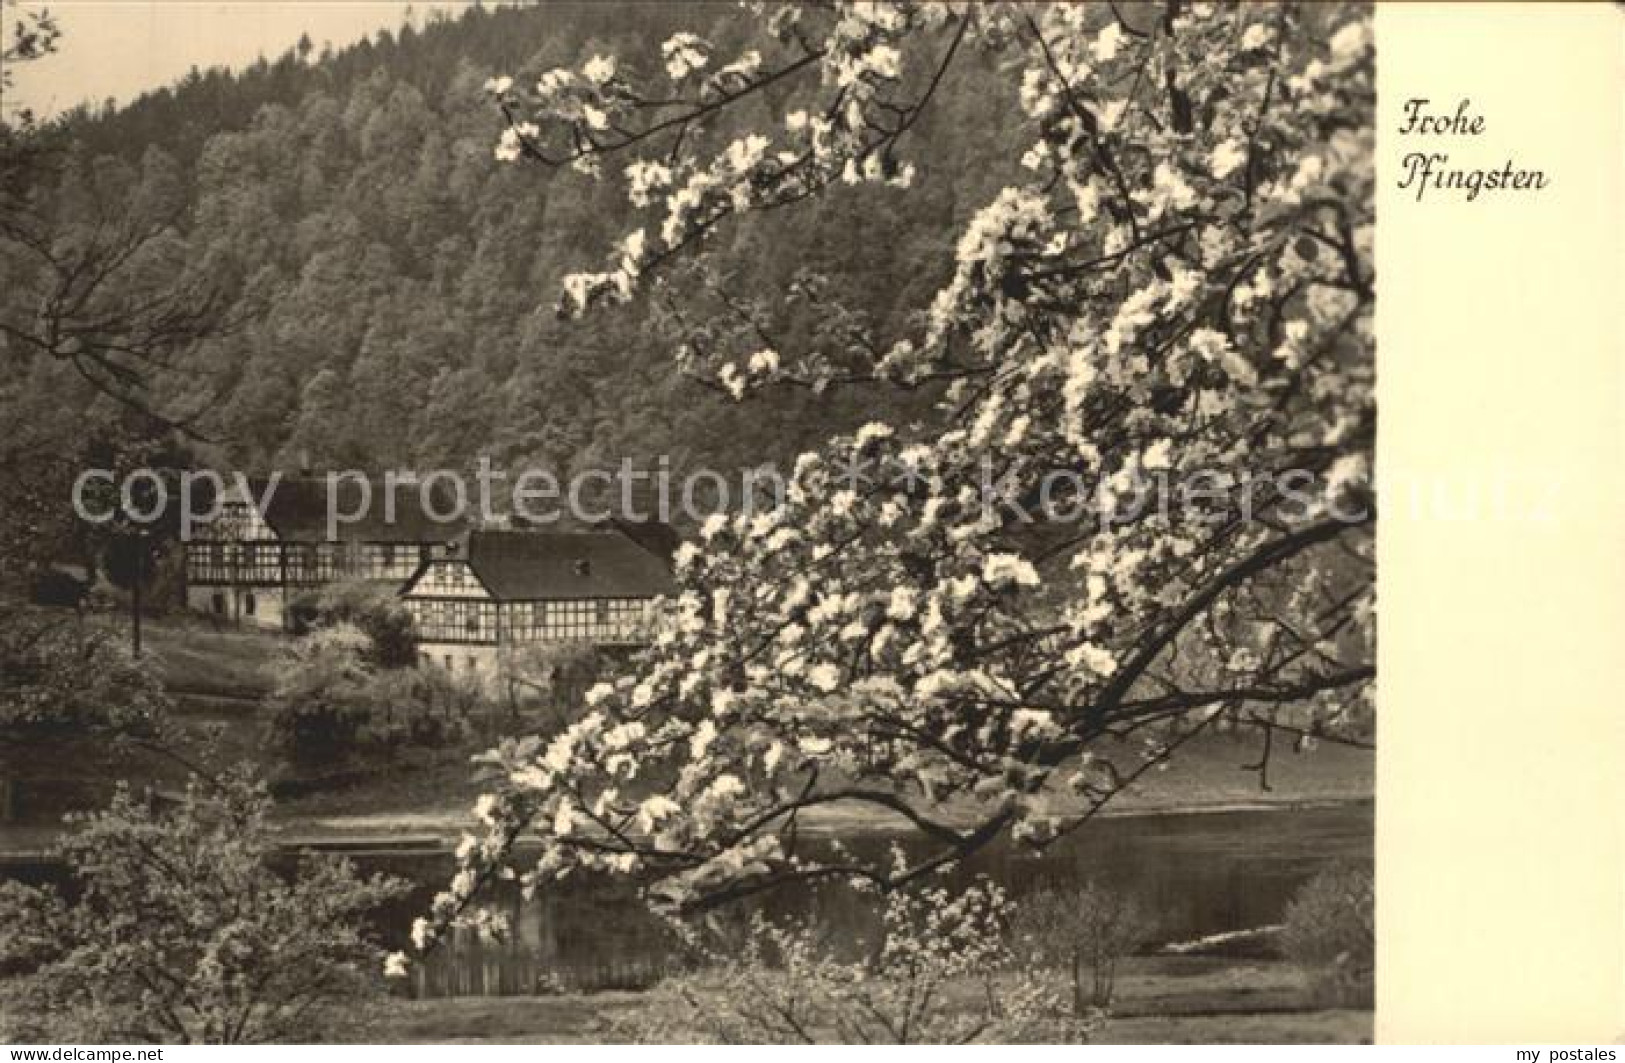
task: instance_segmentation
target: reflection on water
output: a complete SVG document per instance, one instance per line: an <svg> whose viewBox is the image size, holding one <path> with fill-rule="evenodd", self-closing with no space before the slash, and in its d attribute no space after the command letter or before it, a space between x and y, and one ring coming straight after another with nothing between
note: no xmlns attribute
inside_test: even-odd
<svg viewBox="0 0 1625 1063"><path fill-rule="evenodd" d="M1371 862L1373 850L1373 805L1364 803L1312 809L1128 816L1096 820L1040 857L1017 847L993 846L974 857L957 875L985 874L1005 885L1016 899L1037 889L1097 880L1130 893L1158 918L1160 938L1178 940L1279 922L1292 893L1322 865L1337 860ZM488 902L507 916L512 931L500 941L484 941L462 930L411 969L415 996L522 995L559 990L587 991L648 986L676 960L677 952L664 926L622 884L582 879L559 884L525 902L510 883ZM398 875L416 884L410 894L378 914L378 927L389 948L405 948L411 924L452 874L450 854L355 854L362 869ZM776 890L760 900L772 914L810 917L829 929L830 941L852 943L872 936L874 918L863 899L838 887ZM33 862L0 867L0 877L63 881L62 867ZM850 849L875 855L893 845L893 837L875 834L845 840Z"/></svg>
<svg viewBox="0 0 1625 1063"><path fill-rule="evenodd" d="M1040 856L1009 846L993 847L975 857L959 875L985 874L1004 884L1016 899L1036 889L1094 879L1128 891L1158 917L1160 936L1173 941L1278 922L1293 891L1323 865L1334 860L1371 861L1373 840L1373 806L1368 803L1315 809L1136 816L1097 820ZM586 990L641 987L652 983L676 957L662 925L625 889L598 880L559 885L527 902L509 885L490 905L508 916L512 932L495 943L461 931L413 969L414 994L422 996L529 994L553 989ZM365 867L403 876L420 885L381 916L381 927L394 945L405 941L410 924L450 875L451 859L444 855L378 855L358 859ZM872 932L872 916L849 890L826 888L776 891L763 901L773 913L806 913L830 929L832 941L853 941ZM883 834L846 841L853 850L883 850L894 841Z"/></svg>

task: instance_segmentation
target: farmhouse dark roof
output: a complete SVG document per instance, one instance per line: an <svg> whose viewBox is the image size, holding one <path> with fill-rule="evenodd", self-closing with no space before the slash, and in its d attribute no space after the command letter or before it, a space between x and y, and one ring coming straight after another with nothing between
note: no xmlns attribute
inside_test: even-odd
<svg viewBox="0 0 1625 1063"><path fill-rule="evenodd" d="M392 509L385 504L390 494L382 477L368 480L369 497L363 494L362 483L354 477L337 477L330 486L326 477L295 478L286 476L276 482L263 518L283 541L308 542L328 541L328 490L334 491L335 513L343 517L360 513L356 519L335 521L336 539L349 542L444 543L457 539L466 530L466 520L438 521L428 510L438 514L453 514L457 508L451 490L439 490L439 483L431 483L427 509L419 483L395 483ZM256 501L264 496L268 481L252 481L250 485Z"/></svg>
<svg viewBox="0 0 1625 1063"><path fill-rule="evenodd" d="M669 568L662 558L623 534L614 531L556 532L488 530L471 532L468 538L467 561L492 595L501 600L558 600L604 598L646 598L667 594L673 587Z"/></svg>
<svg viewBox="0 0 1625 1063"><path fill-rule="evenodd" d="M599 523L596 527L612 529L624 535L670 564L681 542L681 537L672 525L655 519L635 519L611 516Z"/></svg>

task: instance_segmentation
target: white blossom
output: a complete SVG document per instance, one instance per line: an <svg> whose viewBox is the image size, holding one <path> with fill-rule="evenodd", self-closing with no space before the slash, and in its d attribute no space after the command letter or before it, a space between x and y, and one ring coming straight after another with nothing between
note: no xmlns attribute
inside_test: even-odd
<svg viewBox="0 0 1625 1063"><path fill-rule="evenodd" d="M708 719L701 722L689 739L690 756L697 761L704 756L716 738L718 733L716 726Z"/></svg>
<svg viewBox="0 0 1625 1063"><path fill-rule="evenodd" d="M882 77L895 80L901 76L901 52L891 45L880 45L870 51L867 58L868 69Z"/></svg>
<svg viewBox="0 0 1625 1063"><path fill-rule="evenodd" d="M982 579L991 586L1000 587L1008 585L1023 586L1037 586L1040 581L1036 570L1031 563L1015 554L1000 553L988 556L983 562Z"/></svg>
<svg viewBox="0 0 1625 1063"><path fill-rule="evenodd" d="M1353 20L1332 35L1329 46L1334 59L1347 62L1369 52L1371 38L1371 28L1366 20Z"/></svg>
<svg viewBox="0 0 1625 1063"><path fill-rule="evenodd" d="M1107 62L1115 58L1121 46L1125 36L1121 27L1115 20L1106 25L1096 38L1090 49L1096 61Z"/></svg>
<svg viewBox="0 0 1625 1063"><path fill-rule="evenodd" d="M600 85L607 84L616 74L616 59L612 56L595 55L583 66L583 75L590 81Z"/></svg>
<svg viewBox="0 0 1625 1063"><path fill-rule="evenodd" d="M659 605L654 640L627 676L588 693L589 717L550 738L511 743L492 755L508 791L479 809L487 840L458 846L459 862L483 872L533 813L540 852L522 868L531 888L573 871L638 871L644 845L690 859L661 886L678 905L738 883L830 868L836 857L773 848L784 805L811 777L815 800L872 769L921 814L977 821L1007 810L1010 834L1038 841L1114 781L1071 742L1051 742L1071 720L1023 699L1022 678L1044 674L1043 705L1093 705L1114 680L1130 684L1126 704L1158 696L1156 678L1222 694L1261 681L1313 684L1317 669L1286 659L1278 676L1257 616L1295 626L1332 676L1370 650L1372 595L1348 597L1372 538L1363 531L1302 553L1222 596L1187 624L1178 613L1205 586L1284 532L1272 520L1209 523L1235 505L1244 478L1309 452L1324 472L1309 509L1369 488L1371 210L1369 17L1337 7L1309 32L1244 5L1181 9L1173 27L1127 33L1109 11L1041 4L1030 12L1051 55L1036 55L1018 14L977 8L972 32L1003 53L1020 86L1000 162L1011 183L972 211L953 241L940 288L920 304L872 323L842 292L796 350L764 344L752 324L693 305L693 335L678 339L677 365L739 400L785 375L816 389L857 374L920 388L906 416L850 428L798 457L777 507L708 521L673 557L675 591ZM732 62L693 34L674 35L660 53L676 88L633 86L604 56L547 77L533 112L549 156L585 140L587 161L622 165L627 198L640 214L597 271L567 274L565 307L594 308L626 300L656 257L711 254L704 237L739 213L773 209L842 182L906 185L914 173L881 141L906 97L891 80L941 57L940 45L916 51L915 30L942 31L947 6L846 3L816 18L774 12L775 31L807 34L813 76L785 80L779 121L740 106L697 137L664 138L637 161L588 129L645 123L628 95L719 103L759 77L759 55ZM1086 524L1034 535L988 499L979 461L994 450L1023 495L1050 469L1080 470L1074 497ZM1215 470L1233 478L1208 497L1145 511L1145 484L1166 470ZM1273 709L1315 727L1370 714L1361 689ZM1151 756L1212 706L1203 701L1121 753ZM1171 76L1202 112L1191 129L1169 119ZM1330 602L1353 602L1334 635L1319 627ZM1141 677L1142 652L1165 630L1175 638ZM598 829L588 810L633 829L631 843ZM518 127L496 147L510 160L526 154ZM809 317L824 311L822 292L809 289ZM1246 172L1255 143L1270 165Z"/></svg>
<svg viewBox="0 0 1625 1063"><path fill-rule="evenodd" d="M1171 465L1172 441L1165 438L1157 441L1144 451L1142 463L1146 469L1156 470L1168 469Z"/></svg>
<svg viewBox="0 0 1625 1063"><path fill-rule="evenodd" d="M679 32L663 43L661 49L668 74L673 81L681 81L692 73L704 68L709 61L707 44L693 33Z"/></svg>
<svg viewBox="0 0 1625 1063"><path fill-rule="evenodd" d="M1209 161L1213 176L1218 179L1225 179L1235 172L1246 162L1247 154L1243 145L1238 139L1232 138L1220 143L1211 153Z"/></svg>
<svg viewBox="0 0 1625 1063"><path fill-rule="evenodd" d="M817 665L808 671L807 676L808 681L817 689L826 693L834 690L839 684L841 676L840 671L835 665L826 662Z"/></svg>
<svg viewBox="0 0 1625 1063"><path fill-rule="evenodd" d="M520 158L525 140L536 138L541 130L533 123L521 122L504 129L500 135L498 144L494 151L495 156L499 161L512 162Z"/></svg>
<svg viewBox="0 0 1625 1063"><path fill-rule="evenodd" d="M568 837L573 830L576 817L573 802L567 797L560 801L555 811L552 827L553 834L558 837Z"/></svg>

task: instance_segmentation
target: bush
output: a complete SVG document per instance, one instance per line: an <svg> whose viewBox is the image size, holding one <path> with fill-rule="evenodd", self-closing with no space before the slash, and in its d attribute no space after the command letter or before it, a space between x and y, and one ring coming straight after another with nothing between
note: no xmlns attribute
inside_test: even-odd
<svg viewBox="0 0 1625 1063"><path fill-rule="evenodd" d="M59 735L129 737L155 741L172 734L172 705L150 660L133 657L120 636L104 628L12 609L0 611L0 748L22 748L31 741Z"/></svg>
<svg viewBox="0 0 1625 1063"><path fill-rule="evenodd" d="M1134 899L1092 881L1077 888L1044 890L1026 899L1017 910L1015 921L1017 944L1036 963L1063 967L1070 975L1074 1013L1081 1016L1096 1008L1108 1008L1114 995L1118 962L1146 943L1155 931L1155 922Z"/></svg>
<svg viewBox="0 0 1625 1063"><path fill-rule="evenodd" d="M1351 865L1335 865L1318 873L1297 892L1287 909L1282 949L1287 957L1306 971L1318 1002L1343 1006L1370 1007L1374 997L1374 883L1371 868Z"/></svg>
<svg viewBox="0 0 1625 1063"><path fill-rule="evenodd" d="M333 760L351 750L371 711L364 694L374 671L365 654L371 640L352 625L343 624L320 629L292 643L273 671L273 713L270 724L273 741L296 761Z"/></svg>
<svg viewBox="0 0 1625 1063"><path fill-rule="evenodd" d="M381 953L360 929L365 915L405 891L403 883L378 877L363 880L343 859L308 857L288 881L268 866L277 849L268 822L270 803L260 785L240 773L223 779L206 791L194 783L179 806L162 813L121 787L107 811L81 818L59 851L74 875L77 898L69 904L53 890L8 885L0 893L0 1014L8 1017L0 1039L84 1043L220 1043L309 1042L331 1021L344 1021L356 1001L382 992Z"/></svg>
<svg viewBox="0 0 1625 1063"><path fill-rule="evenodd" d="M355 626L343 623L320 629L293 643L274 670L273 713L270 724L273 742L297 763L329 762L356 752L388 750L408 745L439 747L461 741L470 735L470 717L482 704L479 692L469 685L434 668L378 670L367 650L373 641Z"/></svg>
<svg viewBox="0 0 1625 1063"><path fill-rule="evenodd" d="M356 739L359 746L389 749L410 746L440 748L457 744L472 736L471 716L487 707L476 686L441 669L428 668L385 671L374 674L361 692L361 698L365 705L366 719Z"/></svg>
<svg viewBox="0 0 1625 1063"><path fill-rule="evenodd" d="M940 886L892 893L884 900L879 940L853 960L840 956L810 924L776 922L755 911L733 941L722 935L696 950L698 970L663 982L637 1009L614 1022L613 1037L646 1043L989 1043L1044 1040L1070 1042L1083 1041L1102 1019L1098 1013L1081 1022L1069 1014L1063 995L1017 964L1005 936L1010 907L1001 888L982 880L957 893Z"/></svg>
<svg viewBox="0 0 1625 1063"><path fill-rule="evenodd" d="M301 596L289 607L293 630L301 635L318 629L349 625L359 630L370 639L366 654L368 663L379 669L406 668L417 664L417 645L410 613L390 586L362 580L349 580L327 584L315 591Z"/></svg>

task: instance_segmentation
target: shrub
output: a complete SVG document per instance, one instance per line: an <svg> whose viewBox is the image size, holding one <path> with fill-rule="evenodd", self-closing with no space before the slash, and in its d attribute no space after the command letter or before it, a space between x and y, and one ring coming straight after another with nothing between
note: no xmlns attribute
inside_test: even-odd
<svg viewBox="0 0 1625 1063"><path fill-rule="evenodd" d="M379 669L413 667L417 658L417 646L410 614L390 586L362 580L347 580L328 584L297 599L290 607L294 630L301 634L324 628L349 625L363 632L370 639L365 655L369 663Z"/></svg>
<svg viewBox="0 0 1625 1063"><path fill-rule="evenodd" d="M369 655L370 638L353 625L343 623L319 629L292 644L274 671L272 740L296 762L330 761L354 752L394 749L405 745L442 746L463 740L470 734L470 716L482 706L478 690L434 668L378 670Z"/></svg>
<svg viewBox="0 0 1625 1063"><path fill-rule="evenodd" d="M296 761L316 761L336 758L352 748L371 711L364 695L374 670L365 655L371 639L352 625L344 624L319 629L292 644L273 668L273 713L270 723L273 741Z"/></svg>
<svg viewBox="0 0 1625 1063"><path fill-rule="evenodd" d="M883 903L880 938L858 959L843 958L809 922L775 922L758 911L749 916L737 938L697 946L698 970L663 982L638 1009L615 1021L613 1035L642 1043L955 1043L1085 1039L1102 1018L1097 1014L1082 1022L1069 1014L1062 995L1017 964L1004 934L1011 910L1002 889L983 880L957 893L941 886L891 893Z"/></svg>
<svg viewBox="0 0 1625 1063"><path fill-rule="evenodd" d="M1320 872L1299 889L1287 908L1282 951L1309 975L1312 990L1321 1002L1345 1006L1371 1006L1374 994L1374 883L1371 868L1340 863Z"/></svg>
<svg viewBox="0 0 1625 1063"><path fill-rule="evenodd" d="M1115 991L1118 962L1147 942L1155 931L1155 922L1133 898L1091 881L1077 888L1043 890L1026 899L1018 908L1015 921L1017 945L1035 962L1065 968L1071 980L1074 1013L1080 1016L1111 1004Z"/></svg>
<svg viewBox="0 0 1625 1063"><path fill-rule="evenodd" d="M486 707L477 687L438 668L381 671L372 676L360 694L366 710L365 721L357 737L358 745L392 749L404 746L444 747L464 741L472 735L471 717Z"/></svg>
<svg viewBox="0 0 1625 1063"><path fill-rule="evenodd" d="M308 1042L345 1006L381 991L381 953L360 929L365 914L403 892L403 884L379 877L363 879L344 860L309 856L289 881L275 874L267 863L276 850L267 819L271 807L262 787L245 774L233 774L206 791L194 783L179 806L160 813L121 787L107 811L81 818L59 850L75 877L77 898L70 904L52 890L13 885L0 890L0 1000L0 1013L9 1017L0 1036L22 1041L212 1043Z"/></svg>
<svg viewBox="0 0 1625 1063"><path fill-rule="evenodd" d="M150 660L133 657L118 636L105 628L9 609L0 616L0 747L14 745L21 749L29 740L56 735L101 735L156 740L172 733L171 703Z"/></svg>

